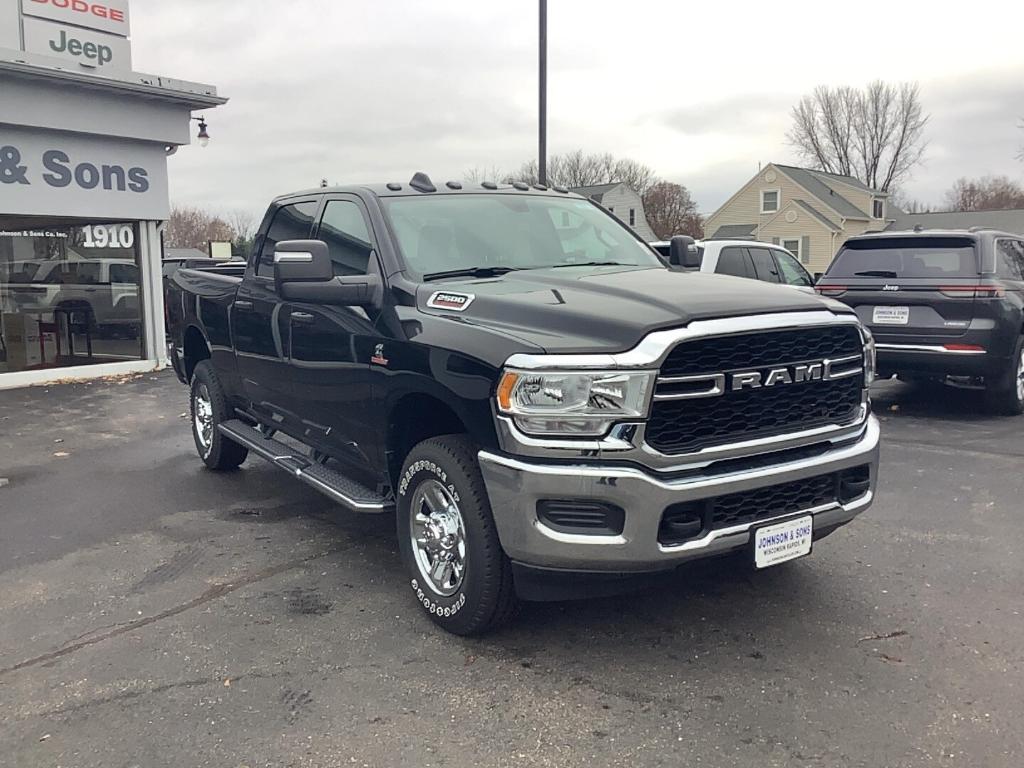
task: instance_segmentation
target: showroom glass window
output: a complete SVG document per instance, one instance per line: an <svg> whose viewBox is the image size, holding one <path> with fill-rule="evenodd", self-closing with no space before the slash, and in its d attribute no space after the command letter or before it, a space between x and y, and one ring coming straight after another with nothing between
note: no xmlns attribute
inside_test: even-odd
<svg viewBox="0 0 1024 768"><path fill-rule="evenodd" d="M140 286L138 227L133 223L111 223L0 217L0 373L141 359L145 357Z"/></svg>

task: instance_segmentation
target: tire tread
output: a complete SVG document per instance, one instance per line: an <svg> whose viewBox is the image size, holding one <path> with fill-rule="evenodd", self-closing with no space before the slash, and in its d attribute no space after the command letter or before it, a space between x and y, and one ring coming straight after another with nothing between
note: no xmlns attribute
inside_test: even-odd
<svg viewBox="0 0 1024 768"><path fill-rule="evenodd" d="M210 395L214 418L214 445L209 455L202 459L207 467L216 471L221 471L237 469L246 459L248 455L247 448L231 440L217 430L216 424L224 419L228 412L227 400L211 361L206 359L197 364L193 373L192 388L198 379L206 384ZM192 427L194 432L194 404L190 394L190 414L192 418Z"/></svg>
<svg viewBox="0 0 1024 768"><path fill-rule="evenodd" d="M447 455L469 481L469 491L472 495L473 510L483 517L481 521L486 532L480 544L487 554L485 561L487 571L483 577L485 585L492 585L483 594L479 605L469 621L457 629L444 625L446 629L461 635L476 635L491 631L509 622L514 616L518 607L511 566L501 547L490 510L490 505L477 460L475 446L469 437L463 434L450 434L430 438L420 443L410 451L410 456L425 449L432 449Z"/></svg>

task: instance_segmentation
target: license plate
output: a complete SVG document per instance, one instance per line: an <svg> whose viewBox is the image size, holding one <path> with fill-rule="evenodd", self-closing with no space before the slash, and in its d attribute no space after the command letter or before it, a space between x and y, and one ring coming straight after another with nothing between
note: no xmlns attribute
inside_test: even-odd
<svg viewBox="0 0 1024 768"><path fill-rule="evenodd" d="M878 307L874 307L872 320L873 324L882 325L907 325L909 322L909 307L883 306Z"/></svg>
<svg viewBox="0 0 1024 768"><path fill-rule="evenodd" d="M754 531L754 555L756 569L764 568L809 554L812 547L813 517L809 515L780 523L759 528Z"/></svg>

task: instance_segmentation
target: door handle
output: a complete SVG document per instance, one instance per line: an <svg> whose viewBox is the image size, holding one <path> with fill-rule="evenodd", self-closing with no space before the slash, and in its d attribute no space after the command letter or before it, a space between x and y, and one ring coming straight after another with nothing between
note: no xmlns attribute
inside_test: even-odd
<svg viewBox="0 0 1024 768"><path fill-rule="evenodd" d="M244 300L236 300L234 303L235 308L242 311L249 311L253 310L254 306L252 301Z"/></svg>
<svg viewBox="0 0 1024 768"><path fill-rule="evenodd" d="M297 324L313 324L315 319L313 315L309 313L298 311L292 311L290 314L291 321Z"/></svg>

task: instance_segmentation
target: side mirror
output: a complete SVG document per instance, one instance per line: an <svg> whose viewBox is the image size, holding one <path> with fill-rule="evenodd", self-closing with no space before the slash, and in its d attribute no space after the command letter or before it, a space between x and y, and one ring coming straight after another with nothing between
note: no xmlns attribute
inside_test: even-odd
<svg viewBox="0 0 1024 768"><path fill-rule="evenodd" d="M288 282L320 282L334 279L333 268L327 244L320 240L287 240L276 243L273 259L275 279L279 287Z"/></svg>
<svg viewBox="0 0 1024 768"><path fill-rule="evenodd" d="M328 305L369 307L377 305L382 283L381 278L375 274L339 276L325 281L297 281L280 283L279 293L284 300Z"/></svg>
<svg viewBox="0 0 1024 768"><path fill-rule="evenodd" d="M813 280L814 284L816 284L820 281L823 276L824 273L820 272L815 272L813 276Z"/></svg>
<svg viewBox="0 0 1024 768"><path fill-rule="evenodd" d="M328 305L369 307L376 304L382 283L381 278L376 274L335 276L328 246L321 240L291 240L278 242L275 247L274 256L275 277L280 297L286 300Z"/></svg>
<svg viewBox="0 0 1024 768"><path fill-rule="evenodd" d="M678 266L689 269L699 268L701 264L701 258L697 251L694 238L683 235L676 235L671 238L669 252L669 260L672 265Z"/></svg>

